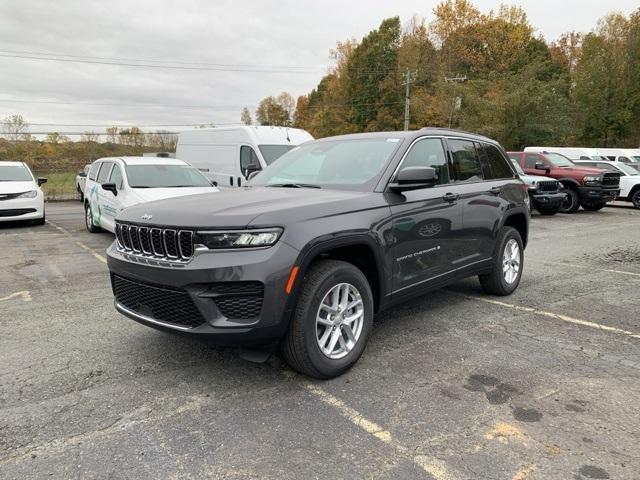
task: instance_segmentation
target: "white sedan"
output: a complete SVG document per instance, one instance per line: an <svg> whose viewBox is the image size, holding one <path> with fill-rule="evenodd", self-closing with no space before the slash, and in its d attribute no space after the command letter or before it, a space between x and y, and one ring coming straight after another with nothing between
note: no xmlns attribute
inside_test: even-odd
<svg viewBox="0 0 640 480"><path fill-rule="evenodd" d="M110 157L96 160L91 166L86 181L84 190L85 224L88 231L92 233L105 229L113 233L115 228L115 218L124 208L150 201L195 194L216 192L220 191L199 170L178 159L151 157Z"/></svg>
<svg viewBox="0 0 640 480"><path fill-rule="evenodd" d="M36 224L41 225L45 223L44 195L40 187L47 180L43 178L35 178L29 168L24 162L6 161L0 161L0 222L11 221L32 221Z"/></svg>

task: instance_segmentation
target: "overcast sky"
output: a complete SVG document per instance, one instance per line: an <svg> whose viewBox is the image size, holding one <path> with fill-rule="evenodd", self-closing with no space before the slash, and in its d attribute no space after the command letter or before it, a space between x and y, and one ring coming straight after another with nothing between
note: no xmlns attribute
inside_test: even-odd
<svg viewBox="0 0 640 480"><path fill-rule="evenodd" d="M399 15L404 24L414 13L431 19L436 0L351 0L310 2L289 0L231 1L222 0L140 1L6 0L0 3L0 118L19 112L32 124L31 131L104 131L98 126L43 126L36 123L74 124L163 125L174 131L184 124L238 122L240 109L245 106L253 110L261 98L287 90L295 96L310 92L331 63L329 54L337 41L353 37L359 39L387 17ZM556 39L563 31L591 31L600 18L613 8L628 15L638 6L636 0L616 0L615 5L601 0L520 0L513 3L523 6L536 30L548 40ZM13 55L51 58L51 54L88 57L63 57L69 60L139 64L142 59L146 65L170 65L189 69L122 66L7 57ZM475 0L474 4L483 11L497 8L501 1Z"/></svg>

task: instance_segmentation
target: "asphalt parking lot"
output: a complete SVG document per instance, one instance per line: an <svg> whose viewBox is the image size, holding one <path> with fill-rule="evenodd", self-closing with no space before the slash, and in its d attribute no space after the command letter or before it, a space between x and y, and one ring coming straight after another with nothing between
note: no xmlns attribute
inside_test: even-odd
<svg viewBox="0 0 640 480"><path fill-rule="evenodd" d="M483 295L476 279L469 279L378 316L366 353L352 370L338 379L319 383L293 373L277 357L262 365L242 361L234 351L217 349L141 326L115 312L103 252L113 239L109 233L91 235L84 230L79 202L48 204L48 225L0 227L0 456L0 478L222 478L227 479L398 478L450 480L465 479L640 479L640 308L640 212L628 207L608 207L601 211L533 218L522 283L514 295L500 298Z"/></svg>

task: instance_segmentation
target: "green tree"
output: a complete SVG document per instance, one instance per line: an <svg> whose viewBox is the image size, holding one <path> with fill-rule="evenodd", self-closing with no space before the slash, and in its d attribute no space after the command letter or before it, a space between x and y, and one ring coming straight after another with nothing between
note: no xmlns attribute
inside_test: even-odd
<svg viewBox="0 0 640 480"><path fill-rule="evenodd" d="M270 96L261 100L256 111L256 119L260 125L287 126L289 125L290 121L289 113L285 109L274 96Z"/></svg>

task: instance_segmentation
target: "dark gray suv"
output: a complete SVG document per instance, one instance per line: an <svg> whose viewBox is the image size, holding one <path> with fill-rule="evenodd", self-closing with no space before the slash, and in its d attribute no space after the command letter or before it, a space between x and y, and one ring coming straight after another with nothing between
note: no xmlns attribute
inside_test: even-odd
<svg viewBox="0 0 640 480"><path fill-rule="evenodd" d="M273 352L278 345L290 366L312 377L327 378L341 374L359 360L371 332L374 313L462 278L478 274L485 292L507 296L519 286L529 225L528 195L499 144L487 138L462 132L430 128L419 131L356 134L313 141L295 148L250 179L249 186L224 192L169 199L131 207L117 217L116 240L107 253L117 311L141 323L165 331L191 335L225 345L242 346L246 352Z"/></svg>

